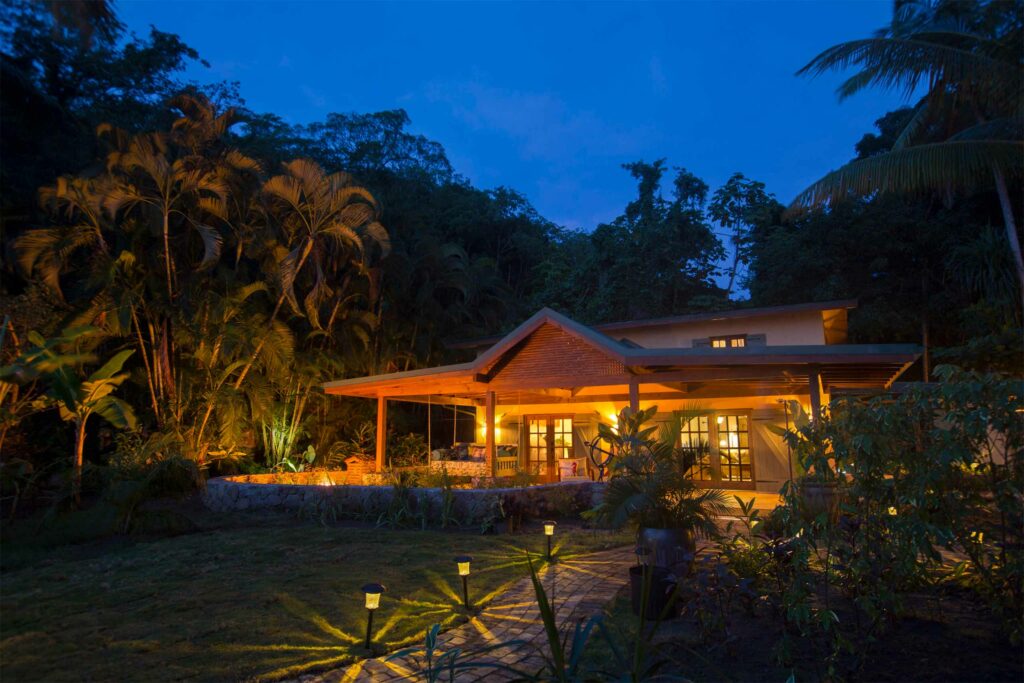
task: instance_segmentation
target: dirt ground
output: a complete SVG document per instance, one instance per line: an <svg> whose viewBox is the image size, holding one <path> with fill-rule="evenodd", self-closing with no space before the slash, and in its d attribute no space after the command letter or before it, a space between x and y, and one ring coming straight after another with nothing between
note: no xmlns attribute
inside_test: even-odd
<svg viewBox="0 0 1024 683"><path fill-rule="evenodd" d="M940 595L906 595L906 612L869 646L862 668L856 670L853 661L845 661L845 680L878 683L916 681L931 683L1001 682L1018 683L1024 680L1024 648L1009 643L995 617L972 595L964 591ZM780 665L775 648L782 634L780 619L766 606L756 606L751 612L741 606L729 611L727 633L721 630L703 642L697 620L689 615L661 624L653 640L668 661L661 673L695 681L733 681L747 683L781 683L793 675L796 682L827 680L820 643L796 639L792 666ZM608 617L612 632L636 634L636 618L631 614L628 590L623 590L609 608ZM840 619L852 617L848 610L840 610Z"/></svg>

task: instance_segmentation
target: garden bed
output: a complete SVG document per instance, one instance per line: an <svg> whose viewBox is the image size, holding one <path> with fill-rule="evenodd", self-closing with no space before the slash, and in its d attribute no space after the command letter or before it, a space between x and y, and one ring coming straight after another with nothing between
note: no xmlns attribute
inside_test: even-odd
<svg viewBox="0 0 1024 683"><path fill-rule="evenodd" d="M208 481L203 496L204 504L213 511L272 509L316 512L320 517L326 512L332 516L375 520L394 508L397 487L389 485L350 485L338 482L345 472L311 472L267 475L249 475L215 478ZM588 481L512 488L410 488L400 490L408 509L429 523L445 516L464 525L476 525L505 518L556 517L575 515L593 506L604 485Z"/></svg>

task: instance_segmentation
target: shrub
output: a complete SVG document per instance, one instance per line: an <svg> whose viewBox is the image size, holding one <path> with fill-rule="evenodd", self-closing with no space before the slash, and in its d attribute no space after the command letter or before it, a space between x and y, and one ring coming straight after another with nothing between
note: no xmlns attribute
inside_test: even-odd
<svg viewBox="0 0 1024 683"><path fill-rule="evenodd" d="M905 592L933 583L944 571L941 549L967 557L958 573L970 570L976 590L1005 621L1008 637L1019 644L1024 620L1022 536L1024 473L1024 424L1020 417L1024 402L1019 381L945 367L935 369L942 382L920 386L902 395L838 402L814 429L824 455L830 457L841 491L840 515L805 516L797 487L784 488L786 504L778 514L791 537L786 546L790 559L783 578L782 600L789 625L805 635L824 640L830 677L840 674L837 668L842 653L852 653L854 667L868 654L869 645L884 633L893 617L901 614ZM832 603L838 594L851 601L857 617L839 622Z"/></svg>

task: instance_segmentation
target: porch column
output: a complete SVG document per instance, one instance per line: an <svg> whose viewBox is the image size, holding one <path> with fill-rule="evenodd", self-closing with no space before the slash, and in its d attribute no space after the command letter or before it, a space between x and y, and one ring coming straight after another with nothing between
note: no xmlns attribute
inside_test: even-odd
<svg viewBox="0 0 1024 683"><path fill-rule="evenodd" d="M818 366L811 366L808 374L809 390L811 409L811 419L816 422L821 418L821 391L820 374Z"/></svg>
<svg viewBox="0 0 1024 683"><path fill-rule="evenodd" d="M386 459L387 417L387 408L386 399L382 396L378 396L377 403L377 420L376 443L376 472L380 473L384 471Z"/></svg>
<svg viewBox="0 0 1024 683"><path fill-rule="evenodd" d="M632 378L629 383L629 406L634 413L639 412L639 388L638 381Z"/></svg>
<svg viewBox="0 0 1024 683"><path fill-rule="evenodd" d="M494 391L487 391L485 397L485 456L488 469L493 477L496 473L496 453L495 430L495 410L496 396Z"/></svg>

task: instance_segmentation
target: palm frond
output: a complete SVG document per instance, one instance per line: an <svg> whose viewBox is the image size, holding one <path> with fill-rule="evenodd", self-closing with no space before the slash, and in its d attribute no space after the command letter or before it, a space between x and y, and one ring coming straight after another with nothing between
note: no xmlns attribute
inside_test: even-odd
<svg viewBox="0 0 1024 683"><path fill-rule="evenodd" d="M201 261L198 266L198 270L202 271L213 267L220 258L223 242L223 237L214 227L200 223L194 223L196 230L202 239L204 247L204 253Z"/></svg>
<svg viewBox="0 0 1024 683"><path fill-rule="evenodd" d="M879 193L913 193L941 188L972 190L986 185L996 168L1010 176L1019 176L1024 166L1024 142L997 140L952 140L943 142L914 146L852 162L830 173L800 193L792 202L790 211L800 207L820 206L851 197L864 197Z"/></svg>
<svg viewBox="0 0 1024 683"><path fill-rule="evenodd" d="M901 91L907 96L912 95L923 82L942 80L949 82L986 82L989 88L1020 89L1020 67L1013 64L972 50L922 39L895 37L876 37L845 42L826 49L798 71L797 75L817 76L832 71L843 70L856 66L860 67L864 75L846 81L839 89L839 98L844 99L869 86Z"/></svg>

